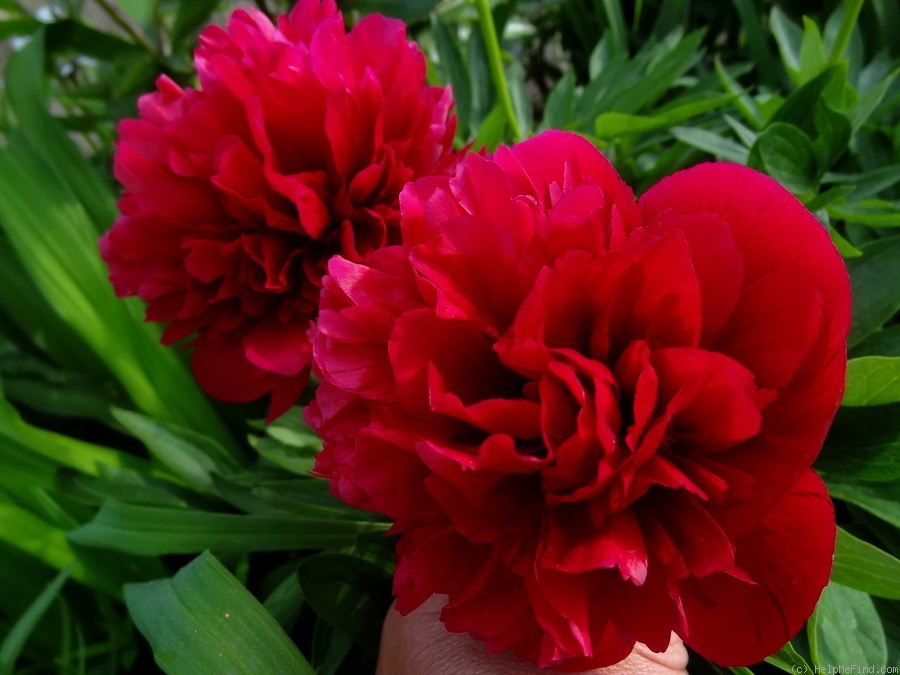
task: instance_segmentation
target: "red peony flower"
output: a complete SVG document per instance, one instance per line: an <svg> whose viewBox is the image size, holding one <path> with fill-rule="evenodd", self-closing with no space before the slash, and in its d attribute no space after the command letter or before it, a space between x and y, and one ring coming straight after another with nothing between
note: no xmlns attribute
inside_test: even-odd
<svg viewBox="0 0 900 675"><path fill-rule="evenodd" d="M847 274L823 227L776 182L745 167L708 163L664 179L635 204L631 191L594 147L571 133L549 132L487 158L470 154L452 178L428 177L406 187L402 196L404 245L375 251L364 264L337 257L329 263L312 350L322 382L306 416L326 441L316 466L342 500L392 517L399 539L395 589L398 609L406 614L434 593L450 596L441 616L448 629L482 638L490 651L511 650L535 663L568 672L613 664L629 654L636 640L662 652L673 630L701 654L723 665L754 663L779 649L807 619L829 577L835 536L834 514L822 482L810 468L842 396L850 300Z"/></svg>
<svg viewBox="0 0 900 675"><path fill-rule="evenodd" d="M371 250L399 242L399 194L405 182L447 170L457 158L451 149L455 126L449 89L425 86L424 56L406 39L404 23L377 15L366 17L348 34L333 0L300 0L290 15L281 17L276 28L259 10L236 10L225 29L213 26L203 32L195 58L201 89L183 89L165 76L158 81L158 91L140 99L140 119L121 122L114 172L125 189L120 205L122 215L101 241L101 251L119 296L138 295L148 303L147 320L169 323L162 340L169 344L196 333L192 367L199 382L212 396L229 401L250 401L272 392L270 419L292 406L306 385L311 355L306 333L317 310L319 291L327 260L338 252L348 260L360 260Z"/></svg>

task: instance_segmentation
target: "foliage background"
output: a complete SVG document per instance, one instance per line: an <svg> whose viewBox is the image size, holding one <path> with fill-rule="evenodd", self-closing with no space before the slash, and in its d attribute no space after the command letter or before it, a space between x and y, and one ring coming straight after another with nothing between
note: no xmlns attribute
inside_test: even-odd
<svg viewBox="0 0 900 675"><path fill-rule="evenodd" d="M5 59L0 126L0 673L155 673L154 661L169 673L373 673L382 616L390 601L391 542L382 536L387 523L333 501L321 481L306 476L319 445L296 409L266 429L261 405L222 405L206 399L192 381L182 353L157 346L158 327L143 323L141 303L114 299L95 242L115 218L116 187L110 173L116 121L136 113L136 99L163 72L185 85L192 82L190 54L199 29L242 4L215 0L58 0L53 3L0 0L0 54ZM802 672L812 666L900 666L900 206L900 4L895 0L634 0L501 1L357 0L341 3L350 22L373 10L405 19L428 58L430 80L453 85L460 120L458 142L494 147L555 126L590 136L638 192L677 169L713 158L750 165L780 180L820 218L848 263L855 300L847 395L817 466L837 504L839 535L833 578L807 628L753 673ZM285 0L252 2L271 14L289 9ZM695 656L692 673L726 671Z"/></svg>

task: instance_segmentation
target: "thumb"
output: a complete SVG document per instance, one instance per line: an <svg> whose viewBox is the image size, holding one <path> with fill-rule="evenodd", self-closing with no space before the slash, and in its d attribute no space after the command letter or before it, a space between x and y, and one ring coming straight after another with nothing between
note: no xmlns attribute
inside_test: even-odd
<svg viewBox="0 0 900 675"><path fill-rule="evenodd" d="M542 675L548 672L508 652L486 656L483 644L467 635L448 632L439 619L441 609L446 602L446 597L435 596L409 615L403 618L392 606L385 620L376 675L529 675ZM680 639L673 634L667 652L656 654L639 643L628 658L614 666L587 671L583 675L686 675L687 653Z"/></svg>

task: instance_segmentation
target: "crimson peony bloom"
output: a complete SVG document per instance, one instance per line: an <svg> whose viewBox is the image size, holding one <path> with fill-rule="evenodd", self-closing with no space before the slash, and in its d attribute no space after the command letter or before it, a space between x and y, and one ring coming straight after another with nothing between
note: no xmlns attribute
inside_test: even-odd
<svg viewBox="0 0 900 675"><path fill-rule="evenodd" d="M451 150L455 127L450 89L425 86L425 59L406 38L404 23L377 15L367 16L348 34L333 0L301 0L289 15L280 17L277 28L258 10L236 10L225 29L213 26L203 31L195 58L201 89L183 89L164 76L157 83L158 91L140 98L140 119L121 122L114 172L125 189L119 205L122 215L99 244L119 296L138 295L148 303L147 320L169 323L162 340L168 344L196 333L192 363L197 380L210 395L229 401L248 401L272 393L270 419L292 406L307 383L311 355L306 333L317 310L319 291L327 260L336 253L356 262L374 249L399 242L399 194L405 182L448 170L457 157Z"/></svg>
<svg viewBox="0 0 900 675"><path fill-rule="evenodd" d="M850 300L847 274L822 225L776 182L747 168L722 163L697 166L666 178L635 203L631 191L594 147L573 134L551 131L488 158L470 154L452 178L431 176L406 187L401 197L404 245L375 251L364 264L334 257L325 276L319 319L312 335L315 366L323 381L306 417L326 440L316 468L347 503L389 515L398 534L397 609L407 614L434 593L450 596L441 616L449 631L472 633L494 652L509 649L539 665L569 672L613 664L629 654L636 640L662 652L673 629L697 652L723 665L750 664L776 651L802 626L829 578L835 537L834 513L822 482L810 468L842 396Z"/></svg>

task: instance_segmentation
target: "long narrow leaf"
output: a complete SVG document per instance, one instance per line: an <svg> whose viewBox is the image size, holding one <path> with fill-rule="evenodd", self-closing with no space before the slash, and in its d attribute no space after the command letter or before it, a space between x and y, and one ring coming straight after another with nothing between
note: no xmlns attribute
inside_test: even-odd
<svg viewBox="0 0 900 675"><path fill-rule="evenodd" d="M193 675L220 673L255 675L265 673L289 673L299 675L314 675L314 671L274 619L256 599L210 553L205 553L177 573L174 578L126 586L125 597L130 612L138 628L151 644L157 664L169 675Z"/></svg>
<svg viewBox="0 0 900 675"><path fill-rule="evenodd" d="M52 604L71 574L74 564L70 564L61 570L58 574L43 592L39 595L28 609L17 621L0 645L0 675L11 675L14 671L16 662L29 636L35 628L38 622Z"/></svg>
<svg viewBox="0 0 900 675"><path fill-rule="evenodd" d="M93 546L140 555L160 555L182 553L197 553L207 549L224 552L278 551L305 550L353 545L358 535L369 532L384 532L388 527L382 523L309 519L264 515L241 515L132 505L108 500L92 521L69 534L69 540L87 546Z"/></svg>

